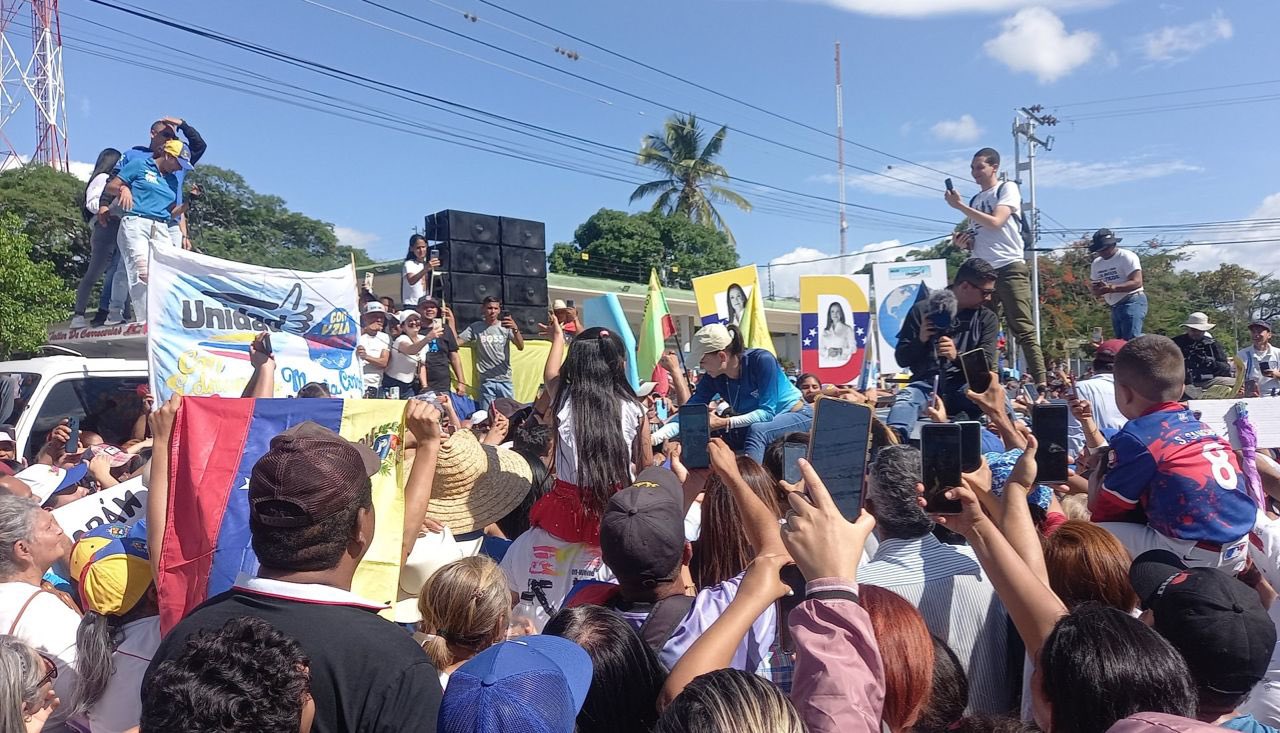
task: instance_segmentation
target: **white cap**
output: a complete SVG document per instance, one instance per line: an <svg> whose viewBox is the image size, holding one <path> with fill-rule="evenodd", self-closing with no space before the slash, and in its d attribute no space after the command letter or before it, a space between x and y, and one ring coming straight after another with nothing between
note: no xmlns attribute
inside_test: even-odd
<svg viewBox="0 0 1280 733"><path fill-rule="evenodd" d="M732 342L733 338L731 333L725 325L717 323L711 323L698 330L694 337L691 351L695 362L700 361L703 355L709 353L726 349Z"/></svg>
<svg viewBox="0 0 1280 733"><path fill-rule="evenodd" d="M566 301L562 299L553 299L552 310L562 310L568 308Z"/></svg>
<svg viewBox="0 0 1280 733"><path fill-rule="evenodd" d="M363 314L379 313L386 314L387 310L383 304L375 300L367 303L364 307Z"/></svg>
<svg viewBox="0 0 1280 733"><path fill-rule="evenodd" d="M488 419L488 412L482 409L481 410L477 410L471 415L469 419L472 425L478 425Z"/></svg>
<svg viewBox="0 0 1280 733"><path fill-rule="evenodd" d="M13 443L17 444L15 439L14 439L13 435L6 431L0 431L0 443L6 443L4 442Z"/></svg>
<svg viewBox="0 0 1280 733"><path fill-rule="evenodd" d="M642 398L649 396L657 386L656 382L649 381L640 383L640 384L635 393L637 397Z"/></svg>
<svg viewBox="0 0 1280 733"><path fill-rule="evenodd" d="M410 316L421 319L420 314L415 310L407 309L395 314L396 319L401 323L405 322Z"/></svg>

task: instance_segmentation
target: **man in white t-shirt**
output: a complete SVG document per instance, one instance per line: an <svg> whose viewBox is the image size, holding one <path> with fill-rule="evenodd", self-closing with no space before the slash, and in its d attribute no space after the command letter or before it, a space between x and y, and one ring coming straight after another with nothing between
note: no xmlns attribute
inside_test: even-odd
<svg viewBox="0 0 1280 733"><path fill-rule="evenodd" d="M355 354L362 364L366 397L377 397L381 388L385 369L390 359L390 338L385 332L387 312L385 306L376 300L366 304L361 319L362 329Z"/></svg>
<svg viewBox="0 0 1280 733"><path fill-rule="evenodd" d="M1090 403L1095 425L1108 436L1121 429L1127 421L1117 406L1113 371L1116 356L1126 342L1120 339L1110 339L1098 345L1092 364L1093 376L1075 383L1075 396ZM1073 414L1068 414L1068 437L1070 454L1077 457L1081 454L1085 440L1082 426Z"/></svg>
<svg viewBox="0 0 1280 733"><path fill-rule="evenodd" d="M1139 258L1133 252L1116 246L1121 239L1115 237L1111 230L1104 228L1093 233L1089 251L1097 255L1091 264L1091 291L1095 297L1101 297L1111 310L1111 317L1115 338L1129 341L1143 334L1143 323L1148 310L1148 301L1143 288L1143 277Z"/></svg>
<svg viewBox="0 0 1280 733"><path fill-rule="evenodd" d="M1246 369L1244 389L1246 397L1263 396L1271 396L1274 390L1280 390L1280 348L1270 345L1271 333L1270 324L1264 320L1255 320L1249 327L1253 343L1238 352L1238 357Z"/></svg>
<svg viewBox="0 0 1280 733"><path fill-rule="evenodd" d="M993 148L983 148L974 155L970 166L974 181L983 189L966 204L955 189L949 190L944 194L947 204L964 214L969 220L970 228L954 237L957 246L971 251L973 256L988 261L997 272L996 302L1003 311L1007 327L1023 351L1036 384L1042 387L1046 384L1045 362L1039 345L1033 315L1030 270L1025 260L1025 248L1020 229L1021 196L1017 184L1012 181L998 181L1000 156Z"/></svg>

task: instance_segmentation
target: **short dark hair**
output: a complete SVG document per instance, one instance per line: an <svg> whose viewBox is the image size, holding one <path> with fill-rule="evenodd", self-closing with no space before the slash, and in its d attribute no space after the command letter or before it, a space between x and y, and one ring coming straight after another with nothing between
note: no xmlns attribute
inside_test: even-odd
<svg viewBox="0 0 1280 733"><path fill-rule="evenodd" d="M348 543L354 538L357 531L359 510L373 508L371 480L366 477L355 503L344 507L335 514L311 525L299 528L279 528L266 526L257 521L254 512L250 513L250 527L252 547L261 565L272 569L296 572L310 572L330 569L337 566Z"/></svg>
<svg viewBox="0 0 1280 733"><path fill-rule="evenodd" d="M1143 397L1154 402L1174 401L1182 396L1185 384L1185 361L1180 349L1172 340L1162 335L1147 334L1128 341L1116 356L1114 368L1114 382L1133 390Z"/></svg>
<svg viewBox="0 0 1280 733"><path fill-rule="evenodd" d="M963 282L978 284L995 281L998 277L997 273L990 263L984 259L976 257L970 257L963 262L958 269L954 280L956 283Z"/></svg>
<svg viewBox="0 0 1280 733"><path fill-rule="evenodd" d="M984 147L975 153L973 157L976 158L982 157L990 166L999 168L1000 163L1000 155L995 149L988 147Z"/></svg>
<svg viewBox="0 0 1280 733"><path fill-rule="evenodd" d="M181 731L224 731L231 733L298 730L310 685L309 660L298 643L261 619L250 617L231 618L218 630L202 630L189 637L178 655L159 663L142 691L140 730L146 733Z"/></svg>
<svg viewBox="0 0 1280 733"><path fill-rule="evenodd" d="M1041 687L1052 708L1052 730L1056 733L1095 733L1106 730L1116 722L1137 712L1159 712L1193 718L1198 707L1190 673L1183 658L1175 648L1157 632L1123 611L1098 604L1084 604L1058 620L1040 650Z"/></svg>
<svg viewBox="0 0 1280 733"><path fill-rule="evenodd" d="M870 502L869 509L885 537L912 539L923 536L931 531L933 523L917 502L916 486L922 479L920 450L908 445L889 445L882 448L871 465L867 493Z"/></svg>
<svg viewBox="0 0 1280 733"><path fill-rule="evenodd" d="M485 296L482 300L482 305L486 305L490 303L497 303L500 305L502 304L502 300L498 297L493 295L488 295L490 296Z"/></svg>
<svg viewBox="0 0 1280 733"><path fill-rule="evenodd" d="M933 635L934 663L932 672L931 689L928 701L912 729L918 733L945 733L965 717L964 712L968 704L969 686L965 671L957 656L943 640Z"/></svg>
<svg viewBox="0 0 1280 733"><path fill-rule="evenodd" d="M329 398L332 396L328 387L324 383L316 382L309 382L299 389L297 396L300 398Z"/></svg>

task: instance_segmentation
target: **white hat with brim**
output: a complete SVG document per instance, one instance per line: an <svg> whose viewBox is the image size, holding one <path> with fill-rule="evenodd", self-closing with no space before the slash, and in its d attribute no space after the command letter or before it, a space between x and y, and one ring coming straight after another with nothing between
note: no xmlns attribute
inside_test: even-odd
<svg viewBox="0 0 1280 733"><path fill-rule="evenodd" d="M520 505L528 495L532 487L533 473L528 461L521 455L509 449L482 444L471 430L458 430L440 446L427 516L452 530L456 534L463 534L480 529L501 519Z"/></svg>
<svg viewBox="0 0 1280 733"><path fill-rule="evenodd" d="M1189 315L1187 322L1181 325L1188 328L1205 332L1212 330L1216 324L1209 322L1207 315L1201 312L1195 312Z"/></svg>
<svg viewBox="0 0 1280 733"><path fill-rule="evenodd" d="M642 382L636 390L635 393L638 398L643 398L649 396L657 386L657 382Z"/></svg>
<svg viewBox="0 0 1280 733"><path fill-rule="evenodd" d="M68 469L59 468L54 466L43 464L35 464L14 475L30 487L34 496L43 504L53 495L78 483L85 476L88 465L82 462Z"/></svg>
<svg viewBox="0 0 1280 733"><path fill-rule="evenodd" d="M463 550L455 540L451 531L446 526L442 533L425 532L418 537L405 563L401 568L396 602L393 606L393 620L397 623L416 623L422 619L417 604L419 593L431 575L445 565L464 556Z"/></svg>
<svg viewBox="0 0 1280 733"><path fill-rule="evenodd" d="M695 333L691 347L691 357L694 362L699 362L705 354L723 350L729 347L733 340L732 334L724 324L713 323L704 326Z"/></svg>

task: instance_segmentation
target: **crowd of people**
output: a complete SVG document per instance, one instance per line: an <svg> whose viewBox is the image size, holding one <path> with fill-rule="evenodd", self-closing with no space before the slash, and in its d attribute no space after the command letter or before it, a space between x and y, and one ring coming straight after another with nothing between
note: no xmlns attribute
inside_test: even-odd
<svg viewBox="0 0 1280 733"><path fill-rule="evenodd" d="M1142 332L1141 269L1104 229L1095 236L1094 292L1111 304L1116 338L1098 341L1088 375L1077 378L1034 356L1027 377L998 373L999 302L1024 350L1036 352L1021 252L1016 185L997 182L998 156L986 149L973 158L973 175L985 190L967 204L947 194L975 227L960 237L976 250L945 290L915 304L897 337L896 360L912 372L909 384L862 390L805 374L791 380L771 352L745 347L737 324L709 324L693 335L690 367L674 351L663 354L653 380L632 387L625 341L608 328L586 326L570 303L554 303L543 327L549 346L535 400L516 400L510 348L525 349L525 337L497 298L486 299L481 320L461 325L430 288L440 259L421 236L409 240L399 301L363 289L358 347L368 397L387 398L388 415L403 422L399 594L392 605L369 601L351 590L380 523L370 478L385 469L371 448L306 420L275 436L244 479L245 516L223 519L249 536L258 569L168 624L161 621L166 542L175 542L171 483L185 454L171 449L184 398L154 406L144 392L52 429L32 456L0 432L0 732L395 731L609 733L1112 731L1280 730L1280 603L1280 467L1268 449L1239 453L1184 403L1218 388L1263 395L1280 388L1280 356L1265 322L1254 323L1238 377L1203 314L1191 314L1177 340ZM112 236L112 204L93 212L97 270L119 258L136 315L146 274L131 257L157 237L181 247L182 201L169 182L204 150L198 135L179 119L153 125L153 144L119 161L99 160L100 194L120 209ZM846 492L786 449L807 442L821 400L844 400L874 407L861 509L842 511L831 495ZM982 459L945 493L959 508L940 513L924 499L920 422L979 421ZM108 522L71 537L59 523L57 509L134 479L147 488L145 520ZM1026 420L1039 401L1065 399L1070 411L1067 480L1039 479L1040 442ZM706 408L712 435L707 468L688 466L675 411ZM275 395L275 358L261 335L249 347L253 373L243 397ZM983 353L987 386L976 391L961 356ZM475 385L457 355L464 343L475 343ZM296 397L328 398L324 385L307 384Z"/></svg>

